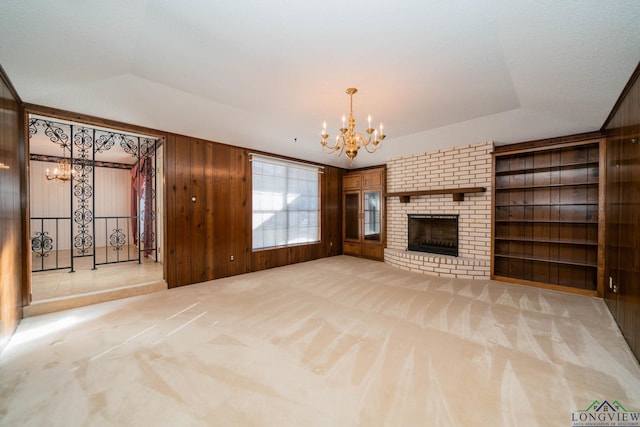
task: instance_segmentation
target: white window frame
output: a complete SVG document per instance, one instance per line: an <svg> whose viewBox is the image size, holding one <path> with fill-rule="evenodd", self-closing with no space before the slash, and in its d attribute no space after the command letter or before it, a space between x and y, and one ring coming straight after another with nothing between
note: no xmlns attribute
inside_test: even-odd
<svg viewBox="0 0 640 427"><path fill-rule="evenodd" d="M252 251L258 251L293 246L316 244L321 241L321 190L323 167L254 153L250 153L249 158L252 165L251 171L252 181ZM289 209L295 199L305 194L291 193L290 186L302 188L308 180L294 178L301 172L308 177L312 173L317 175L317 196L316 209ZM280 173L279 177L274 174L274 180L280 178L282 187L276 197L265 192L257 191L256 180L265 175L254 175L254 162L274 166ZM316 229L315 237L300 241L300 235L295 233L305 228ZM304 218L308 218L308 227L299 227L299 224L290 224L297 213ZM274 224L268 230L256 230L268 221L276 221L282 225ZM255 240L259 237L259 242Z"/></svg>

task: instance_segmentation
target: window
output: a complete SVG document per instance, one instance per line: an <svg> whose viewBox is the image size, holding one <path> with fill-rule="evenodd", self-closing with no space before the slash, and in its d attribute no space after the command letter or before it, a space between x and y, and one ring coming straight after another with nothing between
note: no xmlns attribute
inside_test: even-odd
<svg viewBox="0 0 640 427"><path fill-rule="evenodd" d="M309 165L253 154L251 158L252 164L252 215L253 249L259 249L316 242L320 241L320 184L319 175L322 169Z"/></svg>

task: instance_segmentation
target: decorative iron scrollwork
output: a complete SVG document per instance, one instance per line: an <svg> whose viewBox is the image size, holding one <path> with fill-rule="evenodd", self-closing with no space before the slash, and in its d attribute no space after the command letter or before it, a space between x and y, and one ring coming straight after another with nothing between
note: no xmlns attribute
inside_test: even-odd
<svg viewBox="0 0 640 427"><path fill-rule="evenodd" d="M115 251L120 251L126 245L127 241L126 236L123 232L121 228L116 228L113 232L109 237L109 242Z"/></svg>
<svg viewBox="0 0 640 427"><path fill-rule="evenodd" d="M31 118L29 121L29 137L33 136L33 135L37 134L37 125L39 120L37 119Z"/></svg>
<svg viewBox="0 0 640 427"><path fill-rule="evenodd" d="M77 127L74 132L73 137L74 145L79 149L81 154L83 150L89 151L93 145L93 133L91 129L83 127ZM84 158L82 155L79 157Z"/></svg>
<svg viewBox="0 0 640 427"><path fill-rule="evenodd" d="M115 144L116 140L116 133L111 132L102 135L96 139L94 146L94 153L101 153L107 151L112 148Z"/></svg>
<svg viewBox="0 0 640 427"><path fill-rule="evenodd" d="M48 232L36 232L36 236L31 239L31 248L32 250L38 258L47 257L49 252L53 249L53 240L48 234Z"/></svg>
<svg viewBox="0 0 640 427"><path fill-rule="evenodd" d="M74 192L74 196L78 198L82 201L88 200L92 197L93 193L93 189L88 183L87 179L86 182L82 181L82 175L77 184L73 186Z"/></svg>
<svg viewBox="0 0 640 427"><path fill-rule="evenodd" d="M132 138L128 137L125 135L120 135L120 145L123 150L127 153L136 158L138 157L138 145L136 141Z"/></svg>
<svg viewBox="0 0 640 427"><path fill-rule="evenodd" d="M90 180L93 169L92 163L93 137L93 130L83 127L72 128L73 136L73 141L79 161L74 164L74 168L78 173L73 186L73 193L75 197L76 206L73 215L74 222L77 228L74 238L74 247L80 254L84 255L89 253L93 245L93 237L91 233L90 225L93 220L93 213L91 209L91 199L93 195L93 189Z"/></svg>
<svg viewBox="0 0 640 427"><path fill-rule="evenodd" d="M74 221L79 224L87 224L87 225L92 222L93 218L93 214L91 210L85 207L79 207L74 213Z"/></svg>
<svg viewBox="0 0 640 427"><path fill-rule="evenodd" d="M65 149L70 148L70 143L69 136L61 125L57 123L45 120L32 118L29 122L29 135L30 137L38 133L38 126L44 129L44 134L54 143Z"/></svg>
<svg viewBox="0 0 640 427"><path fill-rule="evenodd" d="M42 124L46 130L44 132L47 137L49 137L50 141L66 149L69 147L69 136L65 133L63 128L51 122L47 121L43 121Z"/></svg>
<svg viewBox="0 0 640 427"><path fill-rule="evenodd" d="M84 254L89 251L93 244L93 240L92 236L88 232L88 230L80 229L79 234L74 236L74 246L79 252Z"/></svg>
<svg viewBox="0 0 640 427"><path fill-rule="evenodd" d="M146 138L142 138L140 142L140 157L149 157L153 154L155 150L156 140Z"/></svg>
<svg viewBox="0 0 640 427"><path fill-rule="evenodd" d="M155 214L154 209L156 201L155 186L155 155L159 140L96 129L75 124L63 123L37 118L30 118L28 129L30 137L42 130L50 141L72 152L71 163L74 172L74 178L71 186L72 198L72 247L74 252L82 256L90 254L94 249L93 223L94 219L93 205L95 194L93 183L95 168L99 162L95 162L95 154L105 152L118 145L128 154L138 160L145 159L138 163L146 168L143 185L146 190L146 197L138 201L145 204L144 208L149 214L149 219L139 233L150 238L144 239L145 257L155 244ZM32 250L41 256L45 256L53 247L53 239L44 232L32 238ZM109 237L109 243L117 252L128 244L128 238L116 224L116 228ZM142 219L138 219L140 226L144 225Z"/></svg>

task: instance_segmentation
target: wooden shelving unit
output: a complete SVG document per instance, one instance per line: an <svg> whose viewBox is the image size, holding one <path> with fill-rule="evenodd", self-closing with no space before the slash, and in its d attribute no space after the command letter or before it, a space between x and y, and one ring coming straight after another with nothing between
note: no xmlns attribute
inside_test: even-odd
<svg viewBox="0 0 640 427"><path fill-rule="evenodd" d="M386 166L350 171L343 176L343 254L369 258L384 261L384 248L386 244L385 192L386 184Z"/></svg>
<svg viewBox="0 0 640 427"><path fill-rule="evenodd" d="M600 171L600 141L583 142L514 152L500 152L495 154L494 161L495 179L493 205L493 255L492 276L497 279L513 280L555 288L560 287L570 288L579 293L594 295L598 292L598 282Z"/></svg>

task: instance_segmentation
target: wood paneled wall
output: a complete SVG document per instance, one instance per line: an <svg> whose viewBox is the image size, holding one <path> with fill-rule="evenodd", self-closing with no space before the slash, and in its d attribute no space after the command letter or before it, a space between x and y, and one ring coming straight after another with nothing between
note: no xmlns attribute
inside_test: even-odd
<svg viewBox="0 0 640 427"><path fill-rule="evenodd" d="M176 135L168 135L166 146L166 184L167 212L166 233L167 245L166 280L170 287L179 286L340 254L341 240L340 234L341 202L340 198L342 169L326 167L322 179L322 241L318 244L305 245L252 252L251 245L251 198L252 190L249 158L247 149Z"/></svg>
<svg viewBox="0 0 640 427"><path fill-rule="evenodd" d="M607 136L606 155L606 189L605 208L606 212L605 251L605 299L623 334L637 358L640 359L640 64L639 64L605 124L604 130Z"/></svg>
<svg viewBox="0 0 640 427"><path fill-rule="evenodd" d="M242 160L247 157L244 149L177 135L168 135L166 146L166 168L165 172L167 205L166 228L167 251L166 256L166 280L170 287L185 285L247 272L246 221L246 211L247 201L244 189L239 183L247 182L247 171Z"/></svg>
<svg viewBox="0 0 640 427"><path fill-rule="evenodd" d="M25 181L24 166L24 144L21 131L21 102L5 73L0 66L0 215L1 219L0 224L0 352L4 348L22 316L22 310L24 294L23 287L26 281L26 258L24 254L26 220Z"/></svg>

